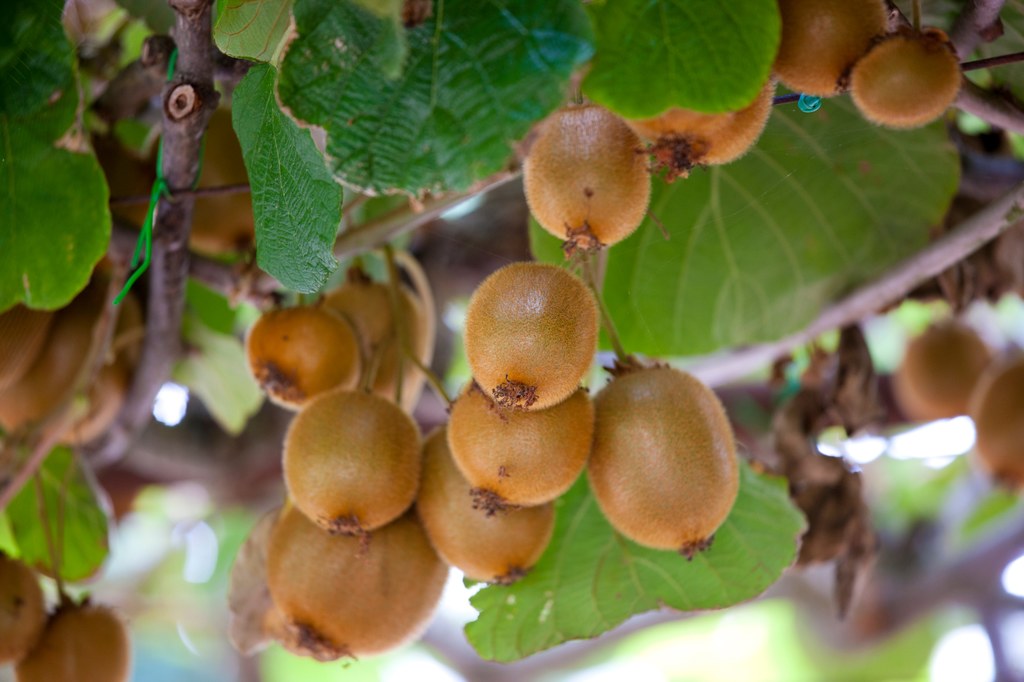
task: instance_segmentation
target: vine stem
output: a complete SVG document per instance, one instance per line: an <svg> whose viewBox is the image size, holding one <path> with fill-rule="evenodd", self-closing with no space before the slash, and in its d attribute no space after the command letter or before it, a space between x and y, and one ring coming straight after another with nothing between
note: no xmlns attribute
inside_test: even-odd
<svg viewBox="0 0 1024 682"><path fill-rule="evenodd" d="M582 270L584 274L584 280L594 296L597 303L602 325L611 343L616 356L620 363L626 364L630 363L630 356L625 350L613 321L605 303L591 257L591 253L585 253L581 259Z"/></svg>
<svg viewBox="0 0 1024 682"><path fill-rule="evenodd" d="M389 283L389 294L396 325L396 330L402 350L402 355L411 362L422 372L438 395L445 402L446 406L450 406L452 402L445 389L443 383L435 373L420 360L411 345L408 335L408 331L399 304L400 288L401 284L394 249L390 244L386 244L383 248L388 269ZM399 366L399 388L402 380L402 362ZM396 401L401 402L400 388ZM425 306L431 301L424 301Z"/></svg>
<svg viewBox="0 0 1024 682"><path fill-rule="evenodd" d="M712 387L734 381L769 364L777 358L829 331L863 319L901 300L918 285L944 271L1014 226L1024 221L1024 182L976 213L952 230L894 267L880 277L866 284L821 312L818 317L803 329L773 342L751 346L733 353L700 361L688 368L690 372Z"/></svg>
<svg viewBox="0 0 1024 682"><path fill-rule="evenodd" d="M921 24L921 4L920 0L912 0L912 16L911 21L915 33L919 33Z"/></svg>

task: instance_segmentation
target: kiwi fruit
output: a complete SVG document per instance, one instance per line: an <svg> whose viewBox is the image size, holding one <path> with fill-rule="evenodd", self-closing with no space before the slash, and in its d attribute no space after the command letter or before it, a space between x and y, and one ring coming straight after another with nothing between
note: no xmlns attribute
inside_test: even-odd
<svg viewBox="0 0 1024 682"><path fill-rule="evenodd" d="M623 120L600 106L592 105L569 106L555 112L543 122L524 162L523 171L524 190L531 213L546 231L566 241L567 253L579 248L592 249L617 243L632 234L643 220L650 198L650 178L641 151L641 141Z"/></svg>
<svg viewBox="0 0 1024 682"><path fill-rule="evenodd" d="M251 327L246 340L246 352L251 372L271 400L284 407L298 409L314 397L332 388L353 388L359 380L360 357L357 337L352 327L345 319L323 306L300 306L265 312Z"/></svg>
<svg viewBox="0 0 1024 682"><path fill-rule="evenodd" d="M468 304L464 335L465 348L473 377L483 390L503 407L540 410L557 404L574 393L591 363L596 350L598 331L598 312L594 295L580 279L566 270L553 265L530 262L509 264L491 274L475 291Z"/></svg>
<svg viewBox="0 0 1024 682"><path fill-rule="evenodd" d="M36 574L23 563L6 556L0 551L0 666L19 660L29 652L39 638L46 622L45 602Z"/></svg>
<svg viewBox="0 0 1024 682"><path fill-rule="evenodd" d="M951 320L933 325L908 343L903 359L893 378L893 389L900 408L908 418L921 421L949 418L967 413L971 392L990 361L991 354L987 346L973 329L959 322Z"/></svg>
<svg viewBox="0 0 1024 682"><path fill-rule="evenodd" d="M417 512L436 551L447 563L460 569L471 579L509 585L523 576L537 562L549 543L554 527L554 509L552 503L490 515L483 514L473 508L470 485L456 466L448 446L446 429L442 427L433 431L424 444L422 481L416 504Z"/></svg>
<svg viewBox="0 0 1024 682"><path fill-rule="evenodd" d="M578 389L566 400L543 410L523 410L502 408L492 401L473 382L452 405L448 431L448 443L457 466L471 485L475 506L491 514L506 507L539 505L554 499L567 490L582 472L590 453L594 430L594 408L585 389Z"/></svg>
<svg viewBox="0 0 1024 682"><path fill-rule="evenodd" d="M653 158L652 171L666 170L666 181L686 176L695 165L724 165L741 157L755 144L765 127L772 109L776 82L769 80L750 104L739 111L714 114L703 113L677 108L673 108L654 118L626 121L640 136L652 142L649 151Z"/></svg>
<svg viewBox="0 0 1024 682"><path fill-rule="evenodd" d="M417 636L427 624L441 596L448 569L436 554L415 514L407 514L376 531L368 546L358 538L326 533L296 509L285 510L271 533L267 554L267 578L270 592L278 611L271 628L276 639L292 652L325 661L341 658L376 655L398 647Z"/></svg>
<svg viewBox="0 0 1024 682"><path fill-rule="evenodd" d="M881 0L779 0L778 4L782 20L780 45L773 68L775 75L791 90L821 97L832 96L843 90L850 69L867 51L876 38L885 34L887 27L887 14Z"/></svg>
<svg viewBox="0 0 1024 682"><path fill-rule="evenodd" d="M56 312L48 335L38 356L19 381L0 392L0 426L7 431L15 430L50 413L65 399L73 388L89 353L94 325L98 319L105 294L105 285L95 278L66 308Z"/></svg>
<svg viewBox="0 0 1024 682"><path fill-rule="evenodd" d="M974 390L969 403L969 412L975 424L976 432L975 453L979 462L999 483L1019 490L1024 489L1024 356L1019 356L995 363L985 372Z"/></svg>
<svg viewBox="0 0 1024 682"><path fill-rule="evenodd" d="M120 617L111 609L103 606L86 603L81 605L69 604L63 605L52 615L35 647L16 667L16 680L20 682L126 682L130 678L131 654L128 632Z"/></svg>
<svg viewBox="0 0 1024 682"><path fill-rule="evenodd" d="M190 239L190 246L198 252L214 255L242 252L253 248L255 237L252 198L249 192L200 196L195 201ZM231 109L219 108L212 115L204 139L203 167L198 187L205 188L247 183L248 177L240 145L233 127Z"/></svg>
<svg viewBox="0 0 1024 682"><path fill-rule="evenodd" d="M30 368L40 353L54 316L50 311L33 310L18 304L0 314L0 392L19 381Z"/></svg>
<svg viewBox="0 0 1024 682"><path fill-rule="evenodd" d="M940 117L955 101L962 83L962 75L955 49L944 32L938 29L926 29L921 32L905 31L890 36L876 45L854 66L850 80L850 88L854 103L865 118L879 125L895 128L912 128L922 126Z"/></svg>
<svg viewBox="0 0 1024 682"><path fill-rule="evenodd" d="M346 534L365 534L397 518L413 504L418 486L421 462L421 440L417 425L402 409L381 397L359 391L335 390L316 397L298 413L285 435L283 465L285 482L296 507L327 531Z"/></svg>
<svg viewBox="0 0 1024 682"><path fill-rule="evenodd" d="M587 472L594 496L607 519L618 532L641 545L657 549L678 551L689 558L709 546L714 533L727 517L735 501L739 484L735 439L725 411L715 394L692 375L666 366L628 371L612 380L595 398L596 422L594 445Z"/></svg>
<svg viewBox="0 0 1024 682"><path fill-rule="evenodd" d="M366 365L374 364L373 392L388 399L394 399L396 393L399 363L403 358L392 309L389 285L372 280L358 269L351 269L346 284L327 293L322 304L347 319L355 329L359 338ZM421 362L429 364L433 355L435 336L433 306L403 285L400 290L399 307L413 351ZM405 361L402 366L402 407L408 411L414 408L427 378L411 362Z"/></svg>

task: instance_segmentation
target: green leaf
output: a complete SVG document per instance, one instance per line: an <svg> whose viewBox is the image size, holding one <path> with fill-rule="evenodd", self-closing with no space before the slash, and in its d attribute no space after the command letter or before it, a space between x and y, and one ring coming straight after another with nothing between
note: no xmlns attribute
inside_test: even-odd
<svg viewBox="0 0 1024 682"><path fill-rule="evenodd" d="M308 130L301 129L278 108L274 93L275 70L266 64L252 68L236 89L233 98L233 123L240 142L251 187L255 223L258 265L290 289L305 293L318 291L337 266L333 253L333 244L341 218L342 187L333 180Z"/></svg>
<svg viewBox="0 0 1024 682"><path fill-rule="evenodd" d="M394 49L389 23L345 0L298 0L294 11L299 33L284 58L279 89L281 100L299 120L324 127L328 132L327 152L334 174L347 185L378 193L460 190L503 168L512 154L512 145L562 102L571 70L590 56L589 23L577 0L497 0L483 4L468 0L437 0L432 19L406 33L410 51L400 78L388 77Z"/></svg>
<svg viewBox="0 0 1024 682"><path fill-rule="evenodd" d="M74 87L74 50L64 33L61 18L64 3L59 0L36 0L32 2L4 2L0 12L0 116L26 116L38 110L48 102Z"/></svg>
<svg viewBox="0 0 1024 682"><path fill-rule="evenodd" d="M768 79L780 40L781 22L776 0L730 0L726 2L694 2L690 0L617 0L590 5L590 13L594 27L595 53L591 68L582 85L588 97L628 118L651 118L672 106L707 112L721 112L741 109L752 101Z"/></svg>
<svg viewBox="0 0 1024 682"><path fill-rule="evenodd" d="M0 311L20 301L33 308L56 309L68 303L86 284L95 264L107 252L111 222L106 181L94 154L81 152L81 131L74 127L77 103L77 88L69 88L57 99L29 117L16 118L0 112L0 233Z"/></svg>
<svg viewBox="0 0 1024 682"><path fill-rule="evenodd" d="M225 431L233 436L242 432L249 418L258 411L263 399L263 394L249 372L244 349L240 341L233 335L214 332L193 317L186 317L183 326L183 336L189 349L185 357L175 367L172 374L174 380L186 386L201 399L212 416Z"/></svg>
<svg viewBox="0 0 1024 682"><path fill-rule="evenodd" d="M720 609L755 597L775 581L796 557L797 539L804 530L804 516L790 503L785 480L753 473L745 463L741 467L741 490L731 514L715 535L713 546L689 562L677 553L652 550L638 546L612 530L590 493L584 476L557 504L556 526L551 544L541 560L525 578L511 586L488 586L472 597L471 602L481 615L465 627L469 641L483 658L505 662L516 660L572 639L592 638L618 625L630 616L664 606L684 610Z"/></svg>
<svg viewBox="0 0 1024 682"><path fill-rule="evenodd" d="M213 34L218 48L225 53L235 57L264 62L270 62L278 46L284 36L290 21L290 12L294 0L217 0L217 16Z"/></svg>
<svg viewBox="0 0 1024 682"><path fill-rule="evenodd" d="M60 555L60 576L70 582L84 580L96 574L108 555L108 503L91 476L68 447L59 446L48 454L38 473L38 479L31 479L9 504L6 513L21 559L41 572L52 577L55 573L47 540L46 527L41 521L41 511L44 507L51 538ZM42 501L37 493L41 487Z"/></svg>
<svg viewBox="0 0 1024 682"><path fill-rule="evenodd" d="M1019 517L1024 507L1024 502L1017 493L997 489L981 499L972 511L963 521L954 539L959 546L966 546L978 539L983 534L990 531L992 527L1011 518Z"/></svg>
<svg viewBox="0 0 1024 682"><path fill-rule="evenodd" d="M650 209L671 235L667 242L657 224L647 218L636 234L609 250L604 297L627 351L662 356L701 354L732 346L775 339L807 325L827 303L918 250L928 241L930 228L939 223L958 184L959 165L942 123L909 132L897 132L866 124L846 98L832 98L815 114L800 113L795 105L776 106L765 134L752 152L733 164L694 172L690 178L668 185L655 181ZM545 246L537 254L558 261ZM546 238L536 233L534 243Z"/></svg>

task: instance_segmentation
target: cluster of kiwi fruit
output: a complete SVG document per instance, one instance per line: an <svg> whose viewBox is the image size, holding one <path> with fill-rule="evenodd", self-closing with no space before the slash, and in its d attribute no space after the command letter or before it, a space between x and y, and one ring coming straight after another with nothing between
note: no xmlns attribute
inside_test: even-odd
<svg viewBox="0 0 1024 682"><path fill-rule="evenodd" d="M936 119L954 102L961 87L962 75L955 49L946 34L939 29L901 27L894 32L888 32L888 12L881 0L779 0L782 23L781 45L774 64L775 75L783 84L796 91L820 97L830 97L848 90L855 104L865 118L879 125L896 128L920 127Z"/></svg>
<svg viewBox="0 0 1024 682"><path fill-rule="evenodd" d="M987 345L972 328L956 320L946 320L934 324L908 343L904 357L893 378L894 394L901 409L908 418L916 420L937 420L969 414L975 423L976 439L974 453L979 464L999 484L1019 490L1024 488L1024 353L995 358Z"/></svg>
<svg viewBox="0 0 1024 682"><path fill-rule="evenodd" d="M84 290L62 309L55 311L31 310L19 304L0 314L0 427L9 433L25 428L46 418L71 397L70 392L81 384L80 377L94 343L94 330L104 307L109 281L109 274L100 266ZM122 405L139 356L144 329L141 309L136 297L129 295L118 308L118 315L112 339L95 378L87 387L84 403L79 404L62 439L67 445L85 443L101 435L115 419Z"/></svg>
<svg viewBox="0 0 1024 682"><path fill-rule="evenodd" d="M427 366L434 351L433 299L422 273L410 258L402 259L416 288L373 281L358 265L349 269L346 283L325 293L315 303L267 311L250 328L245 345L251 371L271 400L297 412L287 431L283 447L283 470L289 500L273 522L266 545L266 583L272 603L262 619L264 633L292 652L324 661L378 654L398 646L420 632L440 598L448 568L437 555L412 507L419 487L423 446L419 428L407 412L415 406L426 378L418 365Z"/></svg>
<svg viewBox="0 0 1024 682"><path fill-rule="evenodd" d="M706 113L675 107L647 119L624 120L594 104L569 106L553 114L539 127L524 166L524 184L531 212L543 228L566 241L566 252L611 245L635 231L646 211L650 190L648 172L663 172L666 182L687 176L695 166L724 165L740 158L757 142L769 119L777 80L796 92L825 98L849 91L862 114L875 124L896 128L919 127L936 119L954 102L963 79L956 53L946 34L937 28L888 30L887 12L881 0L779 0L782 23L781 39L772 74L752 101L736 111ZM642 157L651 157L649 168Z"/></svg>
<svg viewBox="0 0 1024 682"><path fill-rule="evenodd" d="M16 682L127 682L130 676L130 647L127 629L119 616L109 608L86 601L75 603L66 598L48 616L44 597L35 573L23 563L0 553L0 665L15 664Z"/></svg>

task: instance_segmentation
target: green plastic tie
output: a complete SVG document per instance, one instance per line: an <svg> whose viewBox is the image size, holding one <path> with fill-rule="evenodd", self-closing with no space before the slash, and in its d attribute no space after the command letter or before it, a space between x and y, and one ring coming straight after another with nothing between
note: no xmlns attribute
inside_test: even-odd
<svg viewBox="0 0 1024 682"><path fill-rule="evenodd" d="M156 165L157 176L152 186L149 204L146 216L140 231L130 265L133 271L120 292L114 300L115 305L119 304L127 295L133 285L150 266L152 253L153 227L156 208L161 198L172 200L170 189L163 175L163 139L161 138L158 147L158 153ZM170 55L166 81L170 82L173 78L178 52L176 47Z"/></svg>

